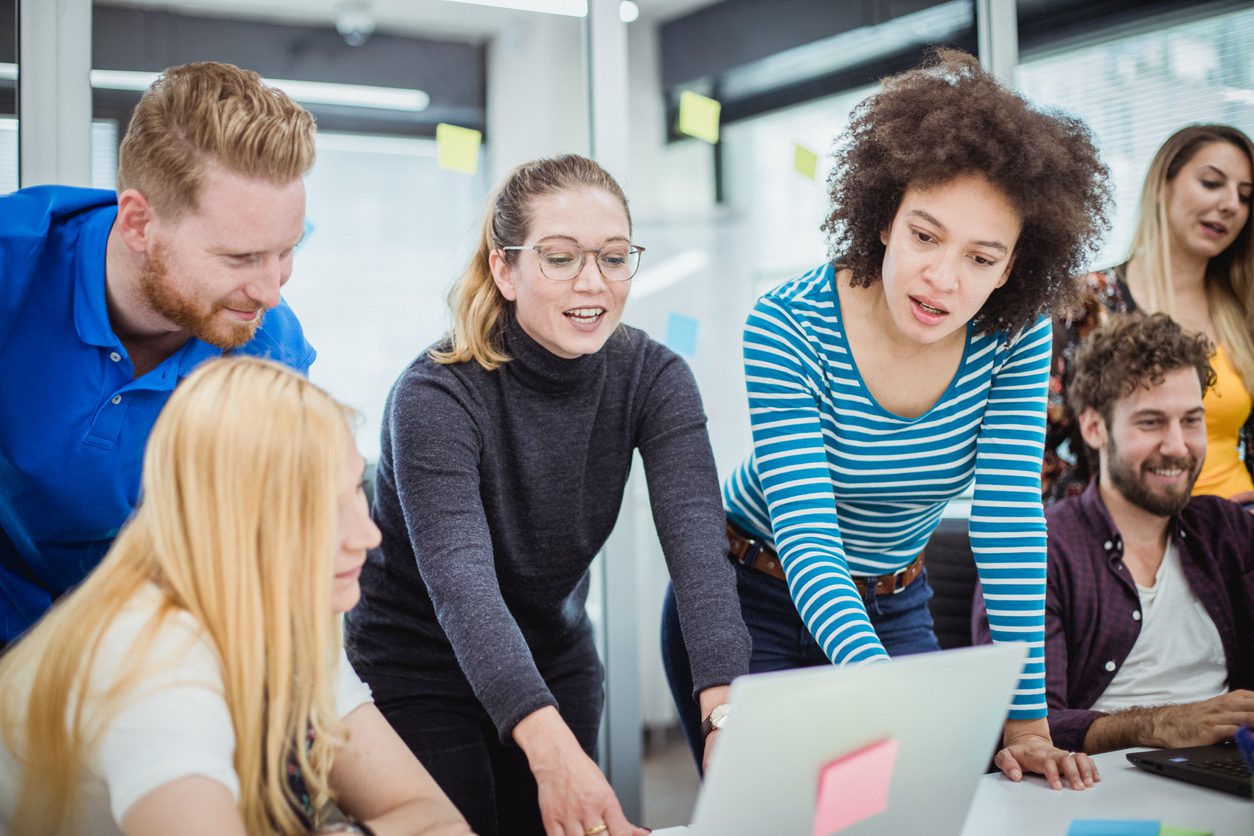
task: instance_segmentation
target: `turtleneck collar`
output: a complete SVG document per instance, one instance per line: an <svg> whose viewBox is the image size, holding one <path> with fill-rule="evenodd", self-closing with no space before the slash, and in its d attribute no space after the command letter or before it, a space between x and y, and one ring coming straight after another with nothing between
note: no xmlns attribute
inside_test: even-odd
<svg viewBox="0 0 1254 836"><path fill-rule="evenodd" d="M503 315L501 324L503 348L511 360L502 367L505 373L527 387L540 392L552 394L573 393L585 391L600 379L606 366L607 346L593 354L567 359L555 355L528 335L517 320L514 310L511 306Z"/></svg>

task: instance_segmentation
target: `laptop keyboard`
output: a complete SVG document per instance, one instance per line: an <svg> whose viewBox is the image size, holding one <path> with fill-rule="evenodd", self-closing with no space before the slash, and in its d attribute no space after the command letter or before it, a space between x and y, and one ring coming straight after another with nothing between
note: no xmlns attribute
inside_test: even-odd
<svg viewBox="0 0 1254 836"><path fill-rule="evenodd" d="M1239 760L1225 760L1196 761L1192 762L1192 766L1199 768L1231 775L1237 777L1250 778L1252 774L1249 768Z"/></svg>

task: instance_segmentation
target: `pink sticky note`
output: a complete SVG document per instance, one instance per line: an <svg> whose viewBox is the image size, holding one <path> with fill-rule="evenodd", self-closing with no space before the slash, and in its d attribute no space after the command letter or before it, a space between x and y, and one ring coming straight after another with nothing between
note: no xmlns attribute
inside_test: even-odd
<svg viewBox="0 0 1254 836"><path fill-rule="evenodd" d="M829 762L820 768L812 836L828 836L862 820L883 812L887 808L888 792L899 746L895 739L887 738Z"/></svg>

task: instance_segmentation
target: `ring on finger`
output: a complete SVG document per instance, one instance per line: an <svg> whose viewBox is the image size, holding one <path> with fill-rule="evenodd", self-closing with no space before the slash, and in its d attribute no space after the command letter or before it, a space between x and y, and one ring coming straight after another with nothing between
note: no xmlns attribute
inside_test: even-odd
<svg viewBox="0 0 1254 836"><path fill-rule="evenodd" d="M599 834L608 831L608 825L603 822L585 830L585 836L595 836L595 834Z"/></svg>
<svg viewBox="0 0 1254 836"><path fill-rule="evenodd" d="M1073 751L1068 751L1066 755L1066 757L1070 758L1074 758L1074 757L1076 753Z"/></svg>

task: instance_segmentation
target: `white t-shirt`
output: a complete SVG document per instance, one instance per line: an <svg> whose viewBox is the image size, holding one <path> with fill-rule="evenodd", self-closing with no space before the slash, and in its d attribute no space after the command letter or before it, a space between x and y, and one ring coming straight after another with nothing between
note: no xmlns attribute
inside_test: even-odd
<svg viewBox="0 0 1254 836"><path fill-rule="evenodd" d="M156 673L144 679L137 692L124 700L123 709L112 717L93 756L85 763L80 788L79 834L120 834L120 823L131 806L145 794L173 780L193 775L206 777L223 784L238 801L239 785L233 762L235 739L215 650L190 613L181 612L166 620L152 643ZM162 595L154 585L144 587L113 622L102 641L89 686L85 714L89 729L93 720L92 705L116 677L144 627L162 601ZM21 783L21 767L0 737L0 833L7 832ZM342 651L336 686L336 705L341 718L372 699L370 690L355 673Z"/></svg>
<svg viewBox="0 0 1254 836"><path fill-rule="evenodd" d="M1228 672L1224 650L1216 627L1209 615L1189 586L1174 542L1169 541L1152 587L1137 586L1141 604L1141 630L1132 650L1105 691L1092 707L1094 711L1109 712L1130 707L1194 702L1218 696L1227 691Z"/></svg>

